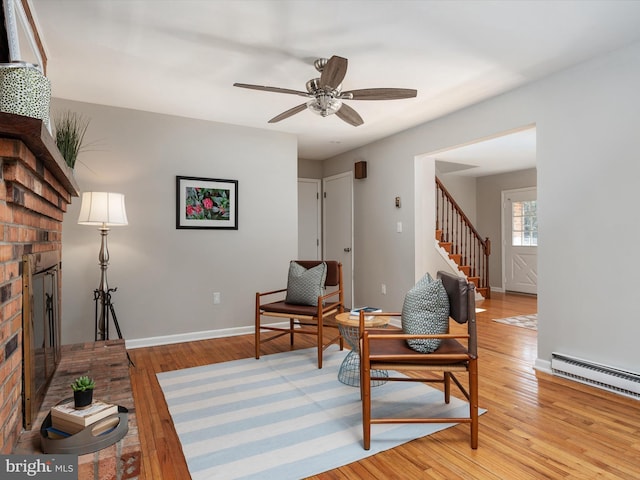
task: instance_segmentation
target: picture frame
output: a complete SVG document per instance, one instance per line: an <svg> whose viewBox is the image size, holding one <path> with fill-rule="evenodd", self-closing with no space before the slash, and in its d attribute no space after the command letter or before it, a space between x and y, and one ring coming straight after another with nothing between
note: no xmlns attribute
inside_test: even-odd
<svg viewBox="0 0 640 480"><path fill-rule="evenodd" d="M238 230L238 181L234 180L184 176L176 176L176 229L217 229Z"/></svg>
<svg viewBox="0 0 640 480"><path fill-rule="evenodd" d="M44 74L46 73L47 59L46 54L31 11L29 5L26 0L2 0L5 20L4 24L8 42L8 50L10 62L23 62L32 65Z"/></svg>

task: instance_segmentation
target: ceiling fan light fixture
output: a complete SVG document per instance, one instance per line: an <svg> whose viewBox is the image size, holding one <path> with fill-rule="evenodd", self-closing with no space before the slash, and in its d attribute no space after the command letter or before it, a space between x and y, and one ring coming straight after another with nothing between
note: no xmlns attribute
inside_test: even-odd
<svg viewBox="0 0 640 480"><path fill-rule="evenodd" d="M311 100L307 102L307 108L311 111L323 117L336 113L340 109L342 105L342 101L338 99L329 96L323 95L319 95L318 97Z"/></svg>
<svg viewBox="0 0 640 480"><path fill-rule="evenodd" d="M318 91L320 87L319 86L320 78L314 78L309 80L306 84L306 91L313 95Z"/></svg>
<svg viewBox="0 0 640 480"><path fill-rule="evenodd" d="M234 86L251 89L279 93L291 94L308 98L306 102L289 109L270 119L267 123L277 123L307 109L322 117L326 117L333 114L348 124L357 127L364 123L362 117L350 106L341 102L345 100L389 100L411 98L416 97L417 93L416 89L392 88L377 88L359 89L342 92L342 83L347 71L348 59L335 55L328 59L324 58L315 59L314 66L321 75L306 82L306 92L285 88L239 83L234 83Z"/></svg>

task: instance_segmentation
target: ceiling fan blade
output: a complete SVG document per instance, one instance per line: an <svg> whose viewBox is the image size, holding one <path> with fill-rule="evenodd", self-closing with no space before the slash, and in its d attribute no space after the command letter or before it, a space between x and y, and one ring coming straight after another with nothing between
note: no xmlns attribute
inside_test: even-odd
<svg viewBox="0 0 640 480"><path fill-rule="evenodd" d="M295 90L276 87L265 86L240 83L234 83L233 86L250 89L279 93L292 94L298 95L306 97L310 97L309 96L308 92L306 92Z"/></svg>
<svg viewBox="0 0 640 480"><path fill-rule="evenodd" d="M339 110L334 114L347 123L353 126L358 126L363 124L364 122L360 115L352 108L344 103L343 103Z"/></svg>
<svg viewBox="0 0 640 480"><path fill-rule="evenodd" d="M369 89L362 89L347 91L341 94L345 96L351 93L353 100L387 100L412 98L417 96L417 90L413 89L389 88L371 88Z"/></svg>
<svg viewBox="0 0 640 480"><path fill-rule="evenodd" d="M304 104L299 105L288 110L280 114L268 121L268 123L275 123L285 119L306 109L307 107L306 103L302 103Z"/></svg>
<svg viewBox="0 0 640 480"><path fill-rule="evenodd" d="M341 84L346 74L348 62L349 61L345 58L337 56L332 56L322 70L320 80L320 87L324 88L327 87L334 89Z"/></svg>

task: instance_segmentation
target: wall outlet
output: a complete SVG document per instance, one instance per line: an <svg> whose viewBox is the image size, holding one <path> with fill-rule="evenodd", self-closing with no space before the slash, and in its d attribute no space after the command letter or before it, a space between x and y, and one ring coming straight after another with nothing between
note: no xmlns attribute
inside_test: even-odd
<svg viewBox="0 0 640 480"><path fill-rule="evenodd" d="M383 295L386 294L386 284L382 284L381 287L381 292Z"/></svg>
<svg viewBox="0 0 640 480"><path fill-rule="evenodd" d="M221 302L221 293L219 292L214 292L213 295L213 303L216 304L220 304Z"/></svg>

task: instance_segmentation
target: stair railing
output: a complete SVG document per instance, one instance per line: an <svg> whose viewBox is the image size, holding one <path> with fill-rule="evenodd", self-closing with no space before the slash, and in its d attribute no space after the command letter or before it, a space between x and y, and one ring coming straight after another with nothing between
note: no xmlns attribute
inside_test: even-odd
<svg viewBox="0 0 640 480"><path fill-rule="evenodd" d="M491 250L491 243L488 237L483 240L475 228L440 180L436 176L436 230L443 232L439 241L451 243L451 254L460 256L460 265L470 267L468 277L475 277L476 288L486 290L485 298L490 298L489 269L489 257Z"/></svg>

